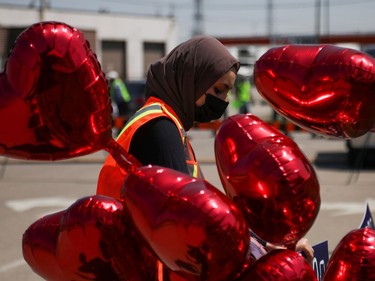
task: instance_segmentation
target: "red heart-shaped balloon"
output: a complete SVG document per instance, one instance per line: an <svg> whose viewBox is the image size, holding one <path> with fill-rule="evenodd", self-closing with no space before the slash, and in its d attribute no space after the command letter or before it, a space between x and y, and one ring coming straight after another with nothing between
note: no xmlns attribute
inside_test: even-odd
<svg viewBox="0 0 375 281"><path fill-rule="evenodd" d="M313 269L299 253L291 250L275 250L265 255L255 262L255 264L242 274L241 277L235 280L242 281L317 281L317 276Z"/></svg>
<svg viewBox="0 0 375 281"><path fill-rule="evenodd" d="M329 260L324 276L324 281L364 281L375 280L375 230L368 228L364 228L350 231L339 243L336 247Z"/></svg>
<svg viewBox="0 0 375 281"><path fill-rule="evenodd" d="M111 123L111 114L112 110L108 90L107 82L95 55L91 50L88 43L80 31L63 23L53 22L43 22L31 26L21 33L15 42L10 52L6 63L4 72L0 74L0 118L2 122L0 129L0 155L25 159L48 160L56 160L74 157L91 153L104 148L112 138Z"/></svg>
<svg viewBox="0 0 375 281"><path fill-rule="evenodd" d="M360 136L375 128L375 113L373 109L375 105L375 59L369 55L357 50L349 49L331 45L287 45L273 48L263 54L255 64L254 75L256 86L259 92L273 107L278 112L300 126L315 133L327 136L350 138Z"/></svg>
<svg viewBox="0 0 375 281"><path fill-rule="evenodd" d="M264 240L278 244L289 244L294 249L293 245L310 229L318 214L320 206L320 192L319 183L314 169L295 142L270 125L251 114L241 114L228 117L220 127L215 138L215 154L219 175L225 191L229 198L241 209L249 223L251 229Z"/></svg>
<svg viewBox="0 0 375 281"><path fill-rule="evenodd" d="M26 261L33 270L33 271L46 280L50 280L63 281L67 280L69 276L61 269L56 258L56 248L60 225L60 221L64 211L61 211L44 217L33 223L26 231L23 236L22 244L23 248L23 256Z"/></svg>
<svg viewBox="0 0 375 281"><path fill-rule="evenodd" d="M204 180L191 177L183 173L166 168L155 166L140 167L136 172L130 174L125 181L122 192L128 209L135 225L143 237L159 258L168 268L185 277L190 273L191 277L187 280L234 280L236 275L242 271L244 266L248 261L249 239L249 230L243 215L236 207L224 194Z"/></svg>
<svg viewBox="0 0 375 281"><path fill-rule="evenodd" d="M136 231L122 202L110 197L96 195L91 197L85 197L78 200L66 210L41 218L27 229L23 238L23 252L25 260L35 272L47 280L131 280L158 280L158 260L146 246L140 235Z"/></svg>

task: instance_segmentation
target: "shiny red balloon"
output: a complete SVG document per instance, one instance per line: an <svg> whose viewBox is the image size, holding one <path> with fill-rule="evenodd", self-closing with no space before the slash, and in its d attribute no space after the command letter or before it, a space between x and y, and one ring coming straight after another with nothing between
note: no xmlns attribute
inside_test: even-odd
<svg viewBox="0 0 375 281"><path fill-rule="evenodd" d="M248 263L249 237L249 230L243 215L231 201L221 192L204 180L194 178L180 172L166 168L155 166L140 167L135 173L130 173L124 184L122 194L126 199L125 203L136 227L162 262L170 269L185 278L190 275L189 280L204 280L208 281L215 280L234 280L234 277L242 271L244 264Z"/></svg>
<svg viewBox="0 0 375 281"><path fill-rule="evenodd" d="M57 22L42 22L31 26L21 33L12 47L5 65L5 70L0 75L0 119L4 121L0 127L0 155L17 158L39 160L57 160L71 158L84 155L104 149L111 153L120 167L131 172L136 166L140 166L139 162L125 151L120 145L113 140L111 127L112 121L112 111L107 82L96 56L91 49L82 32L66 24Z"/></svg>
<svg viewBox="0 0 375 281"><path fill-rule="evenodd" d="M294 244L307 233L313 224L318 214L320 206L320 189L318 180L314 169L295 142L270 125L251 114L239 114L227 118L222 124L217 133L215 140L215 154L219 175L225 191L229 198L241 209L249 223L250 228L263 239L269 242L288 245L294 249Z"/></svg>
<svg viewBox="0 0 375 281"><path fill-rule="evenodd" d="M358 137L375 128L375 113L373 109L375 105L375 59L369 55L360 51L331 45L288 45L273 48L263 54L255 64L254 75L256 86L259 92L273 107L278 112L298 125L312 132L332 137L349 138Z"/></svg>
<svg viewBox="0 0 375 281"><path fill-rule="evenodd" d="M363 228L349 232L339 243L336 247L329 260L324 276L323 281L366 281L375 280L375 230L368 228Z"/></svg>
<svg viewBox="0 0 375 281"><path fill-rule="evenodd" d="M276 250L269 253L257 260L255 264L242 274L238 281L317 281L317 276L313 269L299 253L291 250Z"/></svg>
<svg viewBox="0 0 375 281"><path fill-rule="evenodd" d="M44 217L33 223L26 231L23 236L22 244L23 254L25 260L33 270L33 271L46 280L65 281L69 277L60 267L56 258L56 251L57 241L60 225L61 217L65 211L61 211Z"/></svg>
<svg viewBox="0 0 375 281"><path fill-rule="evenodd" d="M113 198L97 195L90 197L85 197L78 200L66 210L42 218L30 226L26 231L23 238L23 251L25 260L35 272L47 280L128 280L151 280L158 281L158 261L148 248L134 227L126 210L121 202Z"/></svg>
<svg viewBox="0 0 375 281"><path fill-rule="evenodd" d="M95 55L91 50L82 32L65 24L56 22L43 22L31 26L21 33L15 42L10 52L6 63L4 72L0 74L0 119L5 121L0 128L0 154L10 157L41 160L55 160L74 157L91 153L101 149L109 142L112 136L111 127L111 106L107 82Z"/></svg>

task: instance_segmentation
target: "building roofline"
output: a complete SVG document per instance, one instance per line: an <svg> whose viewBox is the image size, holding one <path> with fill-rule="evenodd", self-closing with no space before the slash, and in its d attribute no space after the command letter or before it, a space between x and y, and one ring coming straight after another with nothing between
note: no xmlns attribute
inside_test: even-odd
<svg viewBox="0 0 375 281"><path fill-rule="evenodd" d="M121 16L121 17L125 16L129 17L158 18L156 19L164 18L169 19L173 19L176 17L169 15L164 15L150 14L130 12L116 11L110 11L103 9L93 10L95 9L85 9L69 8L49 7L45 9L47 11L61 13L87 14L102 15ZM38 13L38 6L32 7L19 4L14 4L8 3L6 4L0 4L0 8L8 9L27 10L33 10Z"/></svg>
<svg viewBox="0 0 375 281"><path fill-rule="evenodd" d="M268 36L241 37L217 37L217 39L225 45L235 45L272 44L270 43L287 44L293 42L297 38L303 38L312 40L317 38L314 36L283 35L285 36L276 36L273 40ZM343 34L321 35L319 38L319 44L330 44L346 42L350 42L364 44L375 44L375 33L366 33L362 34Z"/></svg>

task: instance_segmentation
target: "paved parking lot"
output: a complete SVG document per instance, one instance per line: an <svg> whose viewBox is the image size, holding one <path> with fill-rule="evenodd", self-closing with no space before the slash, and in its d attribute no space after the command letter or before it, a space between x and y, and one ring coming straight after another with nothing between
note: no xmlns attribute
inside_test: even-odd
<svg viewBox="0 0 375 281"><path fill-rule="evenodd" d="M12 159L0 158L0 189L1 193L0 202L0 280L9 281L19 280L26 281L43 280L31 271L22 258L21 243L22 235L28 226L43 215L53 213L67 207L79 198L90 195L95 193L97 176L106 154L103 150L94 154L71 160L51 163L18 161ZM371 210L375 210L375 163L369 163L364 169L356 170L348 166L346 159L346 149L344 141L313 138L307 133L297 133L292 136L306 155L314 165L317 172L321 187L322 206L318 218L307 236L313 245L328 239L329 248L331 252L343 236L351 230L357 228L361 222L367 201ZM196 154L202 164L202 168L207 180L220 189L221 185L215 165L213 145L214 141L212 132L193 130L190 134Z"/></svg>

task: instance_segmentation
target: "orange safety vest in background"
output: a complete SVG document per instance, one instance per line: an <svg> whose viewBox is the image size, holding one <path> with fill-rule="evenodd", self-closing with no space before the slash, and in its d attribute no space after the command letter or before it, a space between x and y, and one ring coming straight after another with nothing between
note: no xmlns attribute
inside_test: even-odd
<svg viewBox="0 0 375 281"><path fill-rule="evenodd" d="M193 150L183 127L172 108L167 105L161 100L154 97L150 97L142 108L137 111L128 121L116 141L127 151L129 151L131 141L134 134L137 130L139 128L146 123L155 118L166 117L173 121L179 130L184 147L185 154L190 176L203 178L203 175L194 154ZM120 195L121 189L127 174L124 170L119 167L113 157L109 154L100 172L98 180L97 190L97 194L100 194L120 199Z"/></svg>

